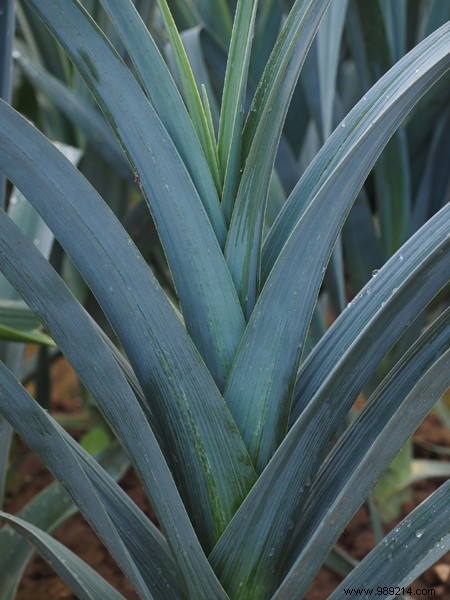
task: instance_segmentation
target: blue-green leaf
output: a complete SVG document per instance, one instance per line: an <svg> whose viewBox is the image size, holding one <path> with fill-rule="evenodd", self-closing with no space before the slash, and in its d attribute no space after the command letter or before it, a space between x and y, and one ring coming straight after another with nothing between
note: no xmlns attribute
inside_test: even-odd
<svg viewBox="0 0 450 600"><path fill-rule="evenodd" d="M56 528L76 513L77 509L62 485L57 482L53 482L32 498L19 513L17 516L29 523L49 533L53 532ZM24 571L33 554L33 550L18 533L14 533L8 528L2 528L0 532L0 600L7 600L15 597ZM129 461L123 451L118 444L115 444L101 455L102 464L115 479L120 478L129 467ZM102 471L101 467L94 461L98 471ZM139 531L145 529L145 525L141 524ZM110 496L104 496L103 500L106 502ZM122 515L127 518L127 511L125 510ZM125 493L118 487L122 494L126 497ZM117 496L117 491L113 491ZM115 522L119 523L120 519ZM127 500L131 504L131 500Z"/></svg>
<svg viewBox="0 0 450 600"><path fill-rule="evenodd" d="M191 67L175 23L166 0L156 0L169 38L178 75L181 82L187 107L211 171L217 189L221 194L221 175L214 132L209 127L203 106Z"/></svg>
<svg viewBox="0 0 450 600"><path fill-rule="evenodd" d="M237 297L219 244L191 180L169 136L136 81L114 52L104 37L79 4L74 1L28 0L62 44L86 81L121 141L137 173L145 197L150 206L171 270L180 300L184 318L189 332L219 386L223 387L245 325Z"/></svg>
<svg viewBox="0 0 450 600"><path fill-rule="evenodd" d="M169 546L160 531L142 512L122 489L104 469L89 455L63 430L59 428L61 434L77 455L84 470L95 487L133 559L150 590L155 597L161 600L171 599L175 600L180 597L182 584L174 561ZM101 465L108 469L110 463L103 458ZM123 461L123 450L121 456Z"/></svg>
<svg viewBox="0 0 450 600"><path fill-rule="evenodd" d="M130 179L133 174L121 147L102 114L83 99L75 95L73 91L39 66L35 64L26 56L19 51L15 55L16 60L38 91L43 91L51 100L56 107L80 130L103 157L126 178Z"/></svg>
<svg viewBox="0 0 450 600"><path fill-rule="evenodd" d="M242 164L244 169L234 207L225 250L228 265L246 317L249 318L255 305L257 295L260 264L260 257L264 216L270 180L277 150L288 108L307 52L330 0L297 0L285 24L272 53L253 101L244 131Z"/></svg>
<svg viewBox="0 0 450 600"><path fill-rule="evenodd" d="M448 368L450 357L450 308L425 333L393 369L375 392L359 415L342 437L327 458L314 484L301 517L293 529L289 557L284 566L292 566L277 592L279 597L293 599L304 593L344 528L358 508L365 500L374 485L450 383L450 372Z"/></svg>
<svg viewBox="0 0 450 600"><path fill-rule="evenodd" d="M11 98L12 88L12 49L14 29L14 0L0 0L0 95L1 98L9 102ZM5 178L0 174L0 209L5 207Z"/></svg>
<svg viewBox="0 0 450 600"><path fill-rule="evenodd" d="M134 64L145 91L156 110L160 119L173 141L193 180L220 244L224 246L226 235L226 228L217 192L203 152L183 101L167 67L151 35L132 4L129 0L118 3L111 0L103 0L103 4L115 26L118 30Z"/></svg>
<svg viewBox="0 0 450 600"><path fill-rule="evenodd" d="M397 527L386 536L381 544L377 545L332 594L329 600L341 600L344 587L357 589L366 586L366 582L370 582L370 586L374 588L380 587L385 588L387 583L406 588L411 584L429 567L450 550L450 480L437 490L400 523ZM381 594L380 598L393 598L388 590L388 594ZM363 595L353 597L364 599Z"/></svg>
<svg viewBox="0 0 450 600"><path fill-rule="evenodd" d="M296 375L309 324L325 269L337 237L344 223L353 201L379 153L400 122L418 99L450 67L450 23L439 30L411 52L377 83L349 114L329 139L305 173L287 201L266 240L265 273L268 277L245 333L227 384L225 396L258 471L263 469L285 434Z"/></svg>
<svg viewBox="0 0 450 600"><path fill-rule="evenodd" d="M400 128L393 136L376 163L374 170L374 176L376 191L376 199L380 223L382 241L386 258L390 257L400 246L405 240L409 231L411 204L410 175L409 170L407 141L404 129ZM389 44L387 25L381 6L379 2L371 2L363 5L358 2L353 2L356 22L349 29L350 43L357 24L356 34L361 36L364 42L362 54L356 62L361 80L366 73L370 85L374 84L393 64L392 51Z"/></svg>
<svg viewBox="0 0 450 600"><path fill-rule="evenodd" d="M13 283L29 305L37 314L76 370L81 380L92 393L108 423L134 463L166 536L187 588L194 593L221 593L219 584L211 570L186 513L169 469L154 435L144 415L117 364L89 317L46 261L6 216L0 213L0 268ZM57 479L65 483L81 510L85 514L121 565L139 588L145 590L145 586L109 517L94 491L90 482L57 427L51 419L17 382L0 362L4 395L0 395L0 411L40 457ZM191 549L188 555L180 549L187 546ZM90 260L95 272L94 257L91 253ZM190 472L190 481L192 485L194 473Z"/></svg>
<svg viewBox="0 0 450 600"><path fill-rule="evenodd" d="M113 600L125 600L123 596L118 592L86 563L63 545L43 531L21 519L4 512L0 512L0 519L4 520L11 527L22 535L28 542L34 546L44 559L58 574L81 600L103 600L107 597ZM153 598L149 594L147 598Z"/></svg>
<svg viewBox="0 0 450 600"><path fill-rule="evenodd" d="M53 246L54 236L34 209L17 189L13 188L9 200L8 213L10 217L33 242L47 259ZM11 428L7 422L0 417L0 506L2 506L3 500L4 483L6 476L7 466L9 455L9 446L12 434ZM4 363L17 375L22 372L22 363L24 348L23 344L3 344L0 348L0 356ZM0 274L0 299L5 300L15 301L20 300L20 296L6 278ZM56 144L59 148L72 163L77 164L82 153L77 149L63 144Z"/></svg>
<svg viewBox="0 0 450 600"><path fill-rule="evenodd" d="M235 197L238 187L240 176L242 131L244 120L244 103L246 98L248 73L256 13L258 4L257 0L239 0L237 5L228 57L222 100L218 141L218 152L221 171L224 176L222 203L226 219L230 220Z"/></svg>
<svg viewBox="0 0 450 600"><path fill-rule="evenodd" d="M152 409L165 437L164 445L183 492L183 497L205 545L213 544L234 513L254 480L254 472L245 447L222 397L166 297L134 245L110 210L82 176L48 141L10 108L0 102L0 167L22 190L53 231L91 288L118 336L147 397L152 400ZM41 320L60 347L62 342L54 337L52 323ZM27 294L35 293L28 286L37 276L32 271L27 280ZM42 289L42 282L36 281L41 292L49 293L48 288Z"/></svg>
<svg viewBox="0 0 450 600"><path fill-rule="evenodd" d="M329 441L338 429L365 384L389 349L447 281L450 268L449 205L443 209L414 236L403 247L362 291L350 307L344 311L318 344L321 352L313 351L299 374L300 380L309 402L305 408L300 394L297 408L302 408L301 416L296 421L243 503L211 554L210 560L228 592L242 590L243 598L253 598L247 590L255 588L254 598L262 598L276 579L277 561L281 559L291 536L294 523L300 516L312 482L329 449ZM311 362L315 369L306 371L306 365ZM256 587L260 580L265 581L261 588ZM241 560L243 554L251 559Z"/></svg>
<svg viewBox="0 0 450 600"><path fill-rule="evenodd" d="M36 403L20 385L3 363L0 363L0 411L26 442L36 453L55 477L62 481L72 497L120 566L129 577L144 598L152 599L144 582L118 534L105 509L74 455L57 431L46 412Z"/></svg>

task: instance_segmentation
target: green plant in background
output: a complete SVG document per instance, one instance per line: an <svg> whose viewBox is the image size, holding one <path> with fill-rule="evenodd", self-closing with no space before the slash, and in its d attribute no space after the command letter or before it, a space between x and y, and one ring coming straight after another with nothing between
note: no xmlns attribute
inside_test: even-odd
<svg viewBox="0 0 450 600"><path fill-rule="evenodd" d="M61 108L72 102L65 114L43 111L43 129L55 119L87 137L110 163L123 165L125 199L109 207L85 177L39 132L5 102L0 102L0 168L37 211L88 285L112 329L102 329L34 245L4 212L0 215L0 268L75 369L137 471L159 521L160 531L143 515L114 482L121 469L111 465L116 447L98 464L28 394L2 362L0 369L0 412L42 460L63 487L50 490L62 500L65 488L142 598L301 598L345 527L404 444L449 385L450 309L442 310L424 331L422 317L427 307L448 282L450 255L449 205L443 206L446 180L437 153L446 142L445 89L425 97L419 111L437 107L434 117L399 128L415 105L450 67L450 25L445 8L423 3L399 13L389 2L331 2L327 0L208 2L137 2L102 0L103 13L97 3L72 0L28 0L17 5L23 42L15 54L27 75ZM392 531L347 577L331 598L341 598L345 587L406 586L450 548L448 481ZM28 555L10 527L29 540L81 598L121 598L98 574L47 534L74 509L43 515L38 499L21 517L0 513L8 525L0 534L2 598L12 598ZM86 84L119 141L156 226L174 284L159 261L158 281L123 226L130 177L105 122L86 97ZM57 52L65 76L30 62L32 38L24 25L37 15L53 33L77 71ZM382 27L379 63L373 41L364 33L368 21ZM321 325L327 296L339 317L325 334ZM350 409L361 392L370 397L357 417L348 425ZM344 255L355 294L346 307ZM177 31L200 23L210 28L209 34L194 30L180 36ZM348 28L342 61L338 55L345 22ZM421 148L429 135L433 137L428 155ZM122 355L107 335L115 332ZM99 18L108 39L87 12ZM375 163L374 177L361 189ZM438 306L449 304L444 292Z"/></svg>

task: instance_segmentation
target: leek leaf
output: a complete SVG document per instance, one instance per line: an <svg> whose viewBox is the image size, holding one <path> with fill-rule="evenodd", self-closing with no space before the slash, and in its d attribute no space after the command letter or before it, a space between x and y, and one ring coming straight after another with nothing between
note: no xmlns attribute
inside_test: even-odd
<svg viewBox="0 0 450 600"><path fill-rule="evenodd" d="M15 516L0 511L0 518L32 544L46 561L70 587L80 600L103 600L107 597L113 600L124 600L123 596L86 563L78 557L66 547L43 531L31 524ZM152 599L151 594L145 597Z"/></svg>

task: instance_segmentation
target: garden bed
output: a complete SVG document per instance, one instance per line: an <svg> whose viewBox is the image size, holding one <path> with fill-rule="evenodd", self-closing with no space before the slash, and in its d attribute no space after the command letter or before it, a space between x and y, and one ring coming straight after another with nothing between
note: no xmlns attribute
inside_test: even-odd
<svg viewBox="0 0 450 600"><path fill-rule="evenodd" d="M129 600L139 598L82 516L78 514L58 529L55 537L89 564L111 583ZM36 556L27 569L16 600L76 600L74 594L43 560ZM17 458L26 456L9 492L6 510L15 513L29 500L52 480L46 469L34 455L28 454L25 445L19 442L15 451ZM52 367L52 412L76 417L81 414L81 406L77 392L77 379L64 360L57 360ZM362 559L376 543L366 507L361 507L341 537L339 545L356 559ZM423 592L412 596L423 599L426 590L434 590L434 594L428 592L427 597L446 599L450 597L450 552L426 572L410 588ZM417 431L414 438L419 444L415 453L418 458L437 458L432 452L422 448L420 444L427 443L450 447L450 430L446 429L436 415L430 414ZM325 600L340 582L340 578L327 569L323 568L305 597L305 600ZM151 517L152 513L139 481L131 468L121 482L123 488L143 511ZM442 481L436 480L427 480L413 485L412 500L404 508L405 515L432 493ZM81 428L71 432L77 439L82 434ZM390 523L385 529L386 533L397 523Z"/></svg>

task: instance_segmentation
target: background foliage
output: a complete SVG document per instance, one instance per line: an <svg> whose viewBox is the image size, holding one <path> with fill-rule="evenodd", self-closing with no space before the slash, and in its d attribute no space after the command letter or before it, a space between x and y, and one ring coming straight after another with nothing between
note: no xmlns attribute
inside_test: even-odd
<svg viewBox="0 0 450 600"><path fill-rule="evenodd" d="M363 502L370 502L375 526L396 514L419 465L423 476L448 476L447 462L415 463L409 437L437 402L443 422L448 422L448 406L440 399L449 384L449 174L447 166L449 131L450 10L446 2L371 0L151 1L1 0L0 141L1 199L6 209L0 217L0 333L2 337L0 381L0 493L3 498L13 430L37 453L57 480L18 515L0 514L8 524L0 532L0 598L12 599L31 553L22 536L49 561L80 598L122 597L92 569L48 535L79 508L142 598L301 598L323 563L336 564L335 541ZM356 568L346 560L347 578L331 597L339 599L343 587L406 586L450 548L448 480L378 545ZM79 375L86 407L86 426L96 428L91 457L48 412L49 362L61 351ZM115 483L131 461L159 520L158 530ZM38 380L36 403L20 384L32 374ZM24 341L42 344L32 361L23 361Z"/></svg>

